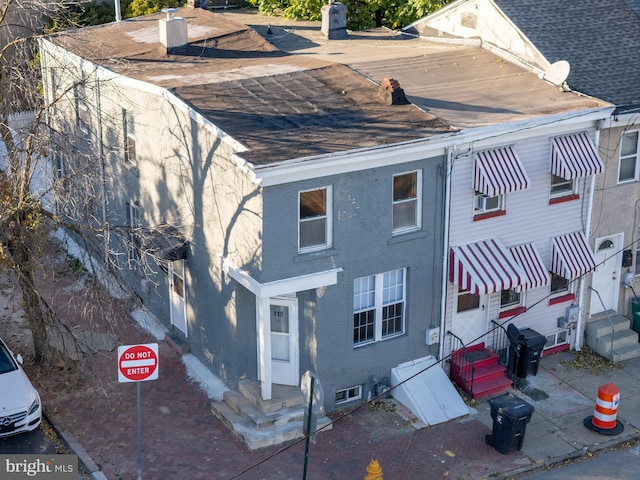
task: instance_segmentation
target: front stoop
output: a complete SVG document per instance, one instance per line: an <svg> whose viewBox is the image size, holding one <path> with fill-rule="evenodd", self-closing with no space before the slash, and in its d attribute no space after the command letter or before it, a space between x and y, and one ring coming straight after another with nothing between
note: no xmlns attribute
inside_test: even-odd
<svg viewBox="0 0 640 480"><path fill-rule="evenodd" d="M244 380L239 382L237 390L229 390L224 393L223 401L216 401L211 403L211 411L218 418L252 450L280 444L303 437L303 427L305 407L300 388L277 385L272 385L272 399L267 401L261 399L259 383ZM326 415L318 416L316 429L328 430L332 428L331 422Z"/></svg>
<svg viewBox="0 0 640 480"><path fill-rule="evenodd" d="M500 364L498 355L493 351L488 349L481 343L467 348L466 351L460 350L453 353L450 358L450 379L470 396L475 399L503 392L512 387L513 381L506 376L506 368Z"/></svg>
<svg viewBox="0 0 640 480"><path fill-rule="evenodd" d="M640 357L640 346L638 333L631 329L631 322L628 318L611 312L608 317L604 314L598 316L587 323L586 332L586 344L599 355L613 362L618 362L634 358Z"/></svg>

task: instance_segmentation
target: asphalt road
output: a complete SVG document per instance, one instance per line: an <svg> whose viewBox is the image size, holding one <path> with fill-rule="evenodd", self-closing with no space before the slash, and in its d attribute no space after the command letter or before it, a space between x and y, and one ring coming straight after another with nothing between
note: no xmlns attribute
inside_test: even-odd
<svg viewBox="0 0 640 480"><path fill-rule="evenodd" d="M41 428L39 428L31 432L11 436L0 439L0 454L53 454L57 453L55 444L45 434Z"/></svg>
<svg viewBox="0 0 640 480"><path fill-rule="evenodd" d="M527 480L633 480L639 479L640 471L640 444L630 448L603 452L594 457L587 459L559 468L555 468L549 471L542 471L521 477Z"/></svg>

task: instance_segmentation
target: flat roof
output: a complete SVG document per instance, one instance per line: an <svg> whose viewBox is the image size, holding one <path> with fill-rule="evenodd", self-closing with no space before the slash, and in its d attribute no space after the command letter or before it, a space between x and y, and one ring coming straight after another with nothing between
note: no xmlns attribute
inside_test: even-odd
<svg viewBox="0 0 640 480"><path fill-rule="evenodd" d="M167 54L160 44L158 23L166 14L157 14L60 33L46 38L83 58L123 75L169 89L228 134L249 148L240 155L257 166L347 150L405 142L473 127L489 125L563 112L608 106L603 102L561 90L477 47L434 44L383 29L349 33L349 40L327 40L320 30L321 22L301 22L259 15L254 10L217 13L185 7L174 14L187 20L189 45L181 54ZM378 86L386 76L398 80L412 104L389 106L378 99Z"/></svg>

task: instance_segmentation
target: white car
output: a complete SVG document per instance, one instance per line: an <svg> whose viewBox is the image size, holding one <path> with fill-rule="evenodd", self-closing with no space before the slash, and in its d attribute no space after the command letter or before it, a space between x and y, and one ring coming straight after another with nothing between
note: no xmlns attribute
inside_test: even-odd
<svg viewBox="0 0 640 480"><path fill-rule="evenodd" d="M0 338L0 437L31 431L35 429L40 425L42 413L40 396L27 377L21 366L23 360L20 355L14 356L5 343Z"/></svg>

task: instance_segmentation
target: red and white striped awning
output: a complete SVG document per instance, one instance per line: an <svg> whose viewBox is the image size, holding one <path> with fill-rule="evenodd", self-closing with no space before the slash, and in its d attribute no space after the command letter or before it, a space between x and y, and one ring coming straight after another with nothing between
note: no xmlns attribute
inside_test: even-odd
<svg viewBox="0 0 640 480"><path fill-rule="evenodd" d="M473 188L477 191L489 196L495 196L509 192L520 190L527 188L529 183L529 179L514 149L510 147L501 148L475 153Z"/></svg>
<svg viewBox="0 0 640 480"><path fill-rule="evenodd" d="M552 238L552 252L551 271L558 275L568 279L574 279L582 275L595 268L595 257L589 246L583 233L580 231Z"/></svg>
<svg viewBox="0 0 640 480"><path fill-rule="evenodd" d="M526 275L521 266L517 263L509 250L497 238L451 247L450 252L450 281L456 284L461 288L477 295L492 293L517 287L526 281Z"/></svg>
<svg viewBox="0 0 640 480"><path fill-rule="evenodd" d="M577 134L559 137L552 139L551 173L564 179L571 180L580 177L597 174L603 172L603 163L598 153L596 148L584 131Z"/></svg>
<svg viewBox="0 0 640 480"><path fill-rule="evenodd" d="M533 243L526 244L510 247L509 249L515 260L523 269L526 275L526 279L524 283L520 285L520 289L525 290L546 286L549 281L549 274L547 269L542 261L536 248Z"/></svg>

